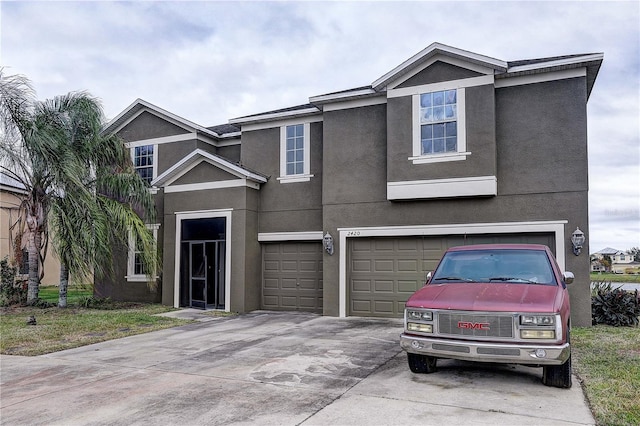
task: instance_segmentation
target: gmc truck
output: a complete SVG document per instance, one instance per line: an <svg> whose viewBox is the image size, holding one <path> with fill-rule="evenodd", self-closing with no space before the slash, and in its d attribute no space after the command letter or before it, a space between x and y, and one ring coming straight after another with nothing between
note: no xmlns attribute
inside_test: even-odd
<svg viewBox="0 0 640 426"><path fill-rule="evenodd" d="M574 279L572 272L562 272L549 248L542 245L520 244L493 244L455 247L447 250L433 273L427 274L427 283L407 300L404 315L404 329L400 341L401 347L407 352L409 368L413 373L434 373L439 358L484 362L518 364L543 368L542 382L549 387L571 388L570 307L567 287Z"/></svg>

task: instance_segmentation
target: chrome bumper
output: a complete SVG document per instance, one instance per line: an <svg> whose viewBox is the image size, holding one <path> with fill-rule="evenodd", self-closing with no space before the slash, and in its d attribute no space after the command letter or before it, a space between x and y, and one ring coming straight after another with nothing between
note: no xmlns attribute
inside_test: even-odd
<svg viewBox="0 0 640 426"><path fill-rule="evenodd" d="M560 365L566 362L570 355L570 345L567 343L557 346L514 343L513 344L485 343L474 341L465 341L442 338L433 338L410 335L403 333L400 337L400 345L406 352L437 357L470 361L535 365Z"/></svg>

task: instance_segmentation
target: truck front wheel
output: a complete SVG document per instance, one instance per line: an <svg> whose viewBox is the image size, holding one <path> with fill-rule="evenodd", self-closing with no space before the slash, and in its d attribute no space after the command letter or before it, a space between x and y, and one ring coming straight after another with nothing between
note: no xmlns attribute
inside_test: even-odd
<svg viewBox="0 0 640 426"><path fill-rule="evenodd" d="M414 373L427 374L434 373L436 369L437 358L420 354L408 353L408 362L410 370Z"/></svg>
<svg viewBox="0 0 640 426"><path fill-rule="evenodd" d="M571 354L563 365L543 366L543 374L542 381L544 385L552 387L564 388L567 389L572 387L572 377ZM570 343L570 329L567 329L567 342Z"/></svg>

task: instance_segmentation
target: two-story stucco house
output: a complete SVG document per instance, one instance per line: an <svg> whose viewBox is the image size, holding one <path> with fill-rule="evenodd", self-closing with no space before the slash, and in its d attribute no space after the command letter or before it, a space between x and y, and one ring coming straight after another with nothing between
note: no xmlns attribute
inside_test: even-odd
<svg viewBox="0 0 640 426"><path fill-rule="evenodd" d="M333 316L401 317L406 299L419 287L447 247L481 242L532 242L550 246L563 269L574 271L576 280L571 289L574 325L590 325L589 255L574 256L569 237L578 226L588 236L587 102L603 59L603 54L574 55L509 62L434 43L366 86L308 98L308 104L236 118L221 126L203 127L139 99L112 121L105 130L119 134L128 143L138 171L147 178L157 199L158 223L152 225L164 256L158 291L148 290L133 247L116 268L116 277L96 284L96 293L121 299L154 300L170 305L212 308L243 312L259 309L311 311Z"/></svg>

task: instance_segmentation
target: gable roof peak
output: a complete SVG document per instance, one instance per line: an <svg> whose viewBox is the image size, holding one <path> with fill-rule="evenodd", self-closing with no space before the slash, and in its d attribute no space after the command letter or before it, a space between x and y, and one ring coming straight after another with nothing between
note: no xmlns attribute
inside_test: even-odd
<svg viewBox="0 0 640 426"><path fill-rule="evenodd" d="M221 135L216 132L170 112L138 97L135 101L126 108L117 116L108 122L103 129L103 133L112 132L116 132L130 121L134 117L143 110L151 111L157 115L168 118L182 127L191 131L198 132L216 139L220 139Z"/></svg>
<svg viewBox="0 0 640 426"><path fill-rule="evenodd" d="M493 69L500 72L505 72L508 67L508 63L504 61L443 44L435 42L402 63L395 68L373 82L372 87L377 91L383 89L391 82L419 67L424 62L437 55L447 56Z"/></svg>

